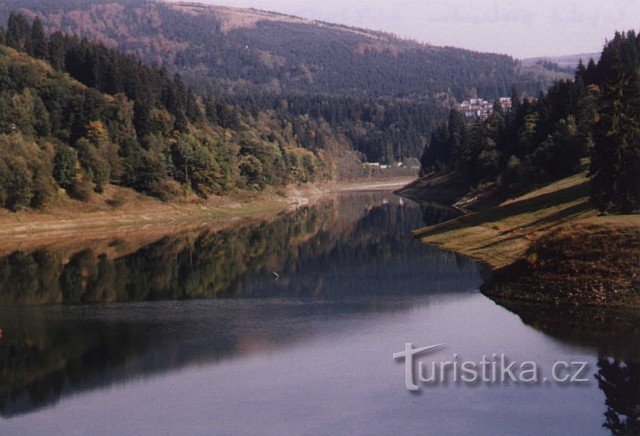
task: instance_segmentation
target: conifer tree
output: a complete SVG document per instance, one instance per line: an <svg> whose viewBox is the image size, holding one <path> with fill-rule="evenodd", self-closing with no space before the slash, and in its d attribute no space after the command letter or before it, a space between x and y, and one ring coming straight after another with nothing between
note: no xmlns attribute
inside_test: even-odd
<svg viewBox="0 0 640 436"><path fill-rule="evenodd" d="M17 50L31 53L31 27L27 19L24 15L13 12L10 15L8 20L7 37L6 36L8 46Z"/></svg>
<svg viewBox="0 0 640 436"><path fill-rule="evenodd" d="M603 82L599 104L599 120L594 127L594 143L591 164L591 200L600 212L613 213L630 213L640 208L640 79L637 69L638 58L633 56L633 52L637 50L637 40L634 34L623 35L618 33L604 50L598 69L601 77L606 78Z"/></svg>
<svg viewBox="0 0 640 436"><path fill-rule="evenodd" d="M519 94L515 86L513 86L511 90L511 96L512 110L514 114L517 114L519 110L521 103L520 95Z"/></svg>
<svg viewBox="0 0 640 436"><path fill-rule="evenodd" d="M66 50L65 47L65 40L64 35L60 32L55 32L49 37L48 48L48 53L47 57L49 62L55 69L60 70L64 69L65 65Z"/></svg>
<svg viewBox="0 0 640 436"><path fill-rule="evenodd" d="M32 27L32 34L31 38L32 50L34 57L42 59L46 58L48 54L47 43L44 27L40 19L36 17L33 22Z"/></svg>

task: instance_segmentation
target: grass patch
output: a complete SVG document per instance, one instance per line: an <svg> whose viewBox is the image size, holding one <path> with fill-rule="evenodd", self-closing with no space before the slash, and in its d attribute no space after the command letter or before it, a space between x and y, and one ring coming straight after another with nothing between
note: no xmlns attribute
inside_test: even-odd
<svg viewBox="0 0 640 436"><path fill-rule="evenodd" d="M488 295L511 298L549 302L640 307L640 215L612 216L598 216L588 200L588 179L584 173L554 183L485 211L467 214L454 220L415 231L414 235L427 244L434 244L463 254L486 263L496 271L493 280L483 288Z"/></svg>
<svg viewBox="0 0 640 436"><path fill-rule="evenodd" d="M454 220L415 231L414 235L425 243L439 245L446 249L456 251L486 263L493 268L501 268L515 261L525 253L532 240L560 225L581 219L597 216L588 201L588 181L585 175L578 175L549 185L518 198L505 202L498 206L479 212L470 213Z"/></svg>

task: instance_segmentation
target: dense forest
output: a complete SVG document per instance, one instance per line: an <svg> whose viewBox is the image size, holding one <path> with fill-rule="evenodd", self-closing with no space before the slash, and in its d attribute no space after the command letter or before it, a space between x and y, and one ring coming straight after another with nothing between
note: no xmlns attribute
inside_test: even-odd
<svg viewBox="0 0 640 436"><path fill-rule="evenodd" d="M534 95L565 74L541 65L526 67L509 56L479 53L452 48L435 47L401 39L389 34L306 20L268 12L191 4L174 4L142 0L62 0L55 3L39 0L9 0L0 4L0 18L8 16L12 10L19 10L31 18L40 17L47 32L60 31L103 42L107 46L132 54L148 64L161 66L172 72L179 72L186 83L195 87L199 92L222 96L229 102L240 106L254 117L266 112L276 113L281 123L290 124L302 144L324 142L333 150L350 150L355 152L339 172L343 174L357 172L353 157L372 162L393 163L418 158L430 135L440 121L444 120L449 106L457 100L477 95L492 98L506 95L514 83L522 91Z"/></svg>
<svg viewBox="0 0 640 436"><path fill-rule="evenodd" d="M448 95L460 99L475 95L493 98L506 95L513 84L533 95L550 84L555 74L542 68L524 68L521 63L506 55L488 54L447 47L437 47L401 39L388 34L318 22L272 13L202 5L155 2L142 0L61 0L54 3L41 0L6 0L0 7L0 18L7 18L11 10L20 10L32 17L39 15L48 31L58 30L101 42L135 55L146 62L179 69L183 73L195 73L200 82L207 77L222 89L253 90L255 86L280 93L298 92L365 97L431 98L440 95Z"/></svg>
<svg viewBox="0 0 640 436"><path fill-rule="evenodd" d="M389 35L257 11L140 1L122 2L65 0L54 4L37 0L10 0L0 5L0 17L7 17L7 29L1 31L2 52L1 125L6 152L0 167L0 204L8 209L41 208L54 201L61 187L72 197L85 200L108 184L117 184L167 200L190 193L201 196L224 195L236 189L255 189L336 178L360 177L368 172L362 161L412 164L425 147L430 136L456 99L477 95L500 96L514 83L526 92L538 92L559 74L543 67L525 68L511 57L428 46Z"/></svg>
<svg viewBox="0 0 640 436"><path fill-rule="evenodd" d="M580 172L590 157L591 193L592 202L600 211L629 213L640 209L640 98L640 39L633 31L626 34L618 33L605 47L597 65L592 59L586 66L581 62L573 80L558 81L537 99L521 99L517 92L512 93L512 110L504 114L499 103L495 104L494 113L485 120L478 120L470 124L455 110L451 111L448 120L435 131L422 156L422 172L426 174L435 171L456 169L471 187L493 185L503 197L520 193L540 183L551 181Z"/></svg>
<svg viewBox="0 0 640 436"><path fill-rule="evenodd" d="M177 74L171 77L164 69L146 66L131 56L92 42L56 32L47 37L41 22L37 19L31 24L22 14L12 14L0 37L0 142L3 152L0 164L0 205L13 210L29 207L42 207L53 201L60 187L75 198L86 199L94 192L101 192L107 183L122 185L165 199L191 191L203 197L213 194L223 194L235 188L254 189L333 177L327 145L321 142L304 149L291 124L279 119L273 113L259 112L255 118L211 95L199 95L189 88Z"/></svg>

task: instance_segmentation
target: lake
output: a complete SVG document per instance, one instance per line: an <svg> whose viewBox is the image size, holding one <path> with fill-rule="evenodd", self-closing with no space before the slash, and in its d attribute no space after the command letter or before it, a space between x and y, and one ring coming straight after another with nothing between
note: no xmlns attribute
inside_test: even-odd
<svg viewBox="0 0 640 436"><path fill-rule="evenodd" d="M640 316L636 313L530 305L516 302L493 302L478 291L488 271L473 261L414 240L409 233L442 214L382 191L333 194L315 204L263 221L239 222L225 230L191 229L149 241L111 240L61 244L32 251L5 253L0 257L0 434L426 434L603 434L626 431L633 435L640 427ZM511 362L534 362L546 376L557 362L586 363L579 382L461 382L450 378L439 383L419 383L420 391L407 391L404 360L391 357L405 349L406 342L418 347L445 345L419 358L429 370L432 361L481 361L483 356L506 355Z"/></svg>

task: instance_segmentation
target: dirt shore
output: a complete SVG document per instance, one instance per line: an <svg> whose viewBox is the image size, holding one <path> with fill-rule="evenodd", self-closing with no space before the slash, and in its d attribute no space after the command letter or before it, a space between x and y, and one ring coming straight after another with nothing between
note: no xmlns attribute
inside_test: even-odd
<svg viewBox="0 0 640 436"><path fill-rule="evenodd" d="M26 211L15 213L0 210L0 253L16 250L26 250L62 242L100 240L117 237L124 237L145 240L156 238L174 232L203 227L221 229L240 221L264 219L316 201L324 195L344 191L399 188L412 180L405 178L390 180L370 180L289 187L285 189L262 192L237 192L229 196L211 198L206 200L195 198L172 202L163 202L125 188L108 186L103 194L95 197L88 203L79 202L62 196L55 206L41 211Z"/></svg>
<svg viewBox="0 0 640 436"><path fill-rule="evenodd" d="M610 216L598 216L588 200L588 179L582 174L556 182L525 195L479 212L468 213L456 219L415 231L414 235L424 243L437 245L449 250L455 251L485 263L495 271L493 278L483 286L483 292L493 297L559 304L609 306L640 308L640 215Z"/></svg>

